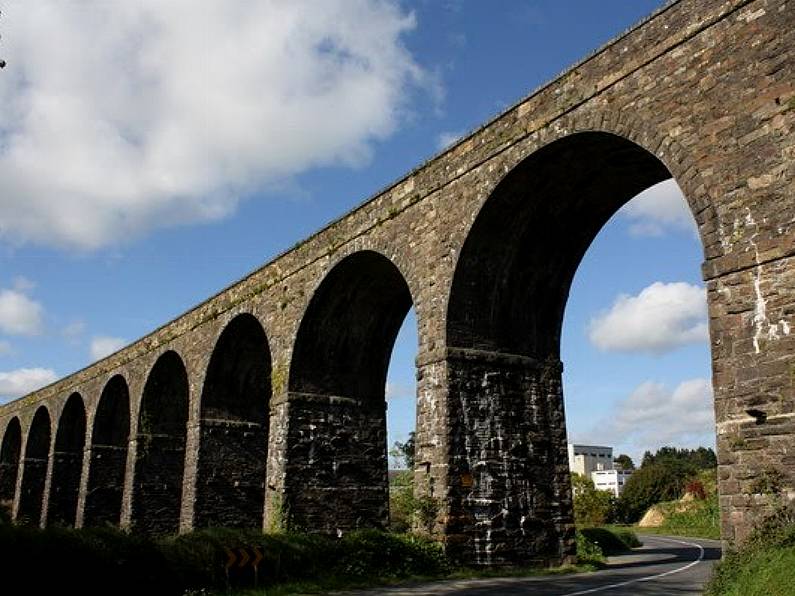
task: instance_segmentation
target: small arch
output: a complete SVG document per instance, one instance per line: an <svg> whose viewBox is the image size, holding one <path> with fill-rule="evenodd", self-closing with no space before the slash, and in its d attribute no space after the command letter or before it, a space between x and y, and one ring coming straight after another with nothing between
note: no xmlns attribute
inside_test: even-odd
<svg viewBox="0 0 795 596"><path fill-rule="evenodd" d="M290 391L304 393L343 396L382 406L389 359L396 335L413 302L409 288L401 272L388 258L374 251L361 251L345 258L328 273L314 294L301 322L295 344L289 384Z"/></svg>
<svg viewBox="0 0 795 596"><path fill-rule="evenodd" d="M143 392L138 421L132 509L132 526L134 530L150 534L162 534L175 533L179 528L185 457L186 434L188 415L189 391L187 372L180 356L175 351L168 351L159 357L149 373Z"/></svg>
<svg viewBox="0 0 795 596"><path fill-rule="evenodd" d="M88 480L83 525L87 526L118 525L120 520L129 441L130 421L130 403L128 386L123 376L115 375L105 385L99 400L93 426Z"/></svg>
<svg viewBox="0 0 795 596"><path fill-rule="evenodd" d="M41 405L36 411L28 433L24 459L17 517L18 523L33 525L39 525L41 517L51 438L51 427L50 416L46 406Z"/></svg>
<svg viewBox="0 0 795 596"><path fill-rule="evenodd" d="M374 251L360 251L344 258L325 277L310 301L297 333L288 382L291 420L288 441L291 474L286 487L287 506L295 523L328 533L360 527L384 527L388 522L388 499L385 386L390 356L399 329L413 303L409 287L400 271L388 258Z"/></svg>
<svg viewBox="0 0 795 596"><path fill-rule="evenodd" d="M271 393L271 357L266 333L255 316L245 313L234 317L219 336L209 362L201 399L200 441L196 492L195 525L199 527L218 526L260 528L263 523L268 436L269 404Z"/></svg>
<svg viewBox="0 0 795 596"><path fill-rule="evenodd" d="M0 448L0 509L5 509L10 517L12 510L15 495L21 451L22 434L20 420L14 416L7 425L5 430Z"/></svg>
<svg viewBox="0 0 795 596"><path fill-rule="evenodd" d="M73 393L68 399L59 420L55 441L47 520L48 525L55 525L71 527L75 524L82 469L86 429L86 415L83 400L79 393Z"/></svg>

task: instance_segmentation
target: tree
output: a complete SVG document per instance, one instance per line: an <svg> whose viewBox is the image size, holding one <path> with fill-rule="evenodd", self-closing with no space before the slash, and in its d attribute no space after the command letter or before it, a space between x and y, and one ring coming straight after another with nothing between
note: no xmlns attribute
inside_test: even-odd
<svg viewBox="0 0 795 596"><path fill-rule="evenodd" d="M414 468L415 456L415 432L413 431L409 433L409 437L405 443L397 441L394 444L392 450L390 450L390 456L399 462L402 458L404 466L410 470Z"/></svg>
<svg viewBox="0 0 795 596"><path fill-rule="evenodd" d="M633 461L629 455L625 454L621 454L615 458L614 463L617 469L622 470L634 470L635 466Z"/></svg>
<svg viewBox="0 0 795 596"><path fill-rule="evenodd" d="M656 464L664 464L676 467L685 467L690 469L695 472L699 470L715 468L717 465L717 458L713 449L711 448L700 447L696 449L679 448L668 446L664 446L659 449L653 454L649 451L645 451L642 462L641 467Z"/></svg>
<svg viewBox="0 0 795 596"><path fill-rule="evenodd" d="M596 489L592 480L580 474L572 473L572 485L574 500L574 514L576 524L582 526L598 526L612 520L616 501L613 495L609 492Z"/></svg>
<svg viewBox="0 0 795 596"><path fill-rule="evenodd" d="M639 520L648 508L658 503L677 499L682 495L684 487L691 474L685 472L685 467L657 463L643 466L634 472L627 481L618 503L619 515L625 523L633 523Z"/></svg>

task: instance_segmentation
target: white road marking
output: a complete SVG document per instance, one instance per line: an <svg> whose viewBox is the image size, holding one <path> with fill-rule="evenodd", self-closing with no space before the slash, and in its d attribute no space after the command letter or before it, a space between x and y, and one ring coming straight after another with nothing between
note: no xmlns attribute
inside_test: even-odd
<svg viewBox="0 0 795 596"><path fill-rule="evenodd" d="M656 537L655 540L659 540L677 543L698 548L699 550L699 555L697 559L681 567L658 574L630 580L622 582L585 590L565 594L562 596L577 596L599 592L621 587L635 583L649 581L676 574L686 570L698 564L703 560L705 552L703 547L699 544L665 538Z"/></svg>

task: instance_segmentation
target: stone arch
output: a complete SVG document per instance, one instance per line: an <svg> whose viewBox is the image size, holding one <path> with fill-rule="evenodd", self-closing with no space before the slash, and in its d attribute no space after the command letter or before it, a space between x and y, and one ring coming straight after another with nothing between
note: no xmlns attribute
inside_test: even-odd
<svg viewBox="0 0 795 596"><path fill-rule="evenodd" d="M143 391L138 418L131 518L133 530L151 534L162 534L175 533L179 529L186 447L186 436L189 407L189 388L187 372L181 357L175 351L167 351L158 358L148 375Z"/></svg>
<svg viewBox="0 0 795 596"><path fill-rule="evenodd" d="M218 526L258 528L263 524L268 437L269 405L271 394L271 357L269 345L264 329L256 317L244 312L234 317L222 331L216 343L208 365L201 397L200 440L196 489L195 522L196 527Z"/></svg>
<svg viewBox="0 0 795 596"><path fill-rule="evenodd" d="M376 251L364 250L345 257L332 268L316 289L302 318L294 345L288 383L290 406L288 484L285 488L288 510L297 524L330 533L361 527L383 527L388 521L388 503L385 384L389 360L397 333L413 302L410 290L400 270L386 257Z"/></svg>
<svg viewBox="0 0 795 596"><path fill-rule="evenodd" d="M449 457L451 484L448 516L467 521L452 529L460 548L477 563L512 563L536 557L564 558L573 553L573 530L561 383L560 338L564 311L573 277L591 242L614 213L639 192L672 176L665 164L647 149L617 134L587 130L553 140L520 161L498 183L477 214L459 254L448 299L446 324L448 400L457 409L447 415L454 425Z"/></svg>
<svg viewBox="0 0 795 596"><path fill-rule="evenodd" d="M557 356L562 311L571 281L582 257L601 228L617 210L642 190L671 177L667 167L650 152L633 142L613 133L585 131L555 140L535 151L512 168L496 186L480 210L458 256L447 308L447 346L488 350L534 357Z"/></svg>
<svg viewBox="0 0 795 596"><path fill-rule="evenodd" d="M0 448L0 509L5 509L10 516L16 491L16 487L21 453L22 439L21 425L18 417L14 416L6 426Z"/></svg>
<svg viewBox="0 0 795 596"><path fill-rule="evenodd" d="M83 400L79 393L72 393L68 399L59 418L54 447L47 520L48 525L56 525L70 527L75 526L85 444L86 428L86 414Z"/></svg>
<svg viewBox="0 0 795 596"><path fill-rule="evenodd" d="M27 435L23 464L17 517L17 521L24 524L39 525L41 518L51 439L51 424L50 417L47 407L43 405L36 410Z"/></svg>
<svg viewBox="0 0 795 596"><path fill-rule="evenodd" d="M90 463L86 494L83 526L119 525L121 513L128 449L130 438L130 402L128 385L123 375L115 375L106 384L101 394L94 419L91 440Z"/></svg>

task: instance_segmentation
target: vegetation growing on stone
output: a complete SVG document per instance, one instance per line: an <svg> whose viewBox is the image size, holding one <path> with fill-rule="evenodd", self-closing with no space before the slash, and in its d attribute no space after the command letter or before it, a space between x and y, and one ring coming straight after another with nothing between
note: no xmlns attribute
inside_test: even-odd
<svg viewBox="0 0 795 596"><path fill-rule="evenodd" d="M795 583L795 506L791 503L779 508L775 513L764 520L738 550L730 550L724 554L723 560L716 565L711 579L705 589L705 596L767 596L775 594L792 594Z"/></svg>

